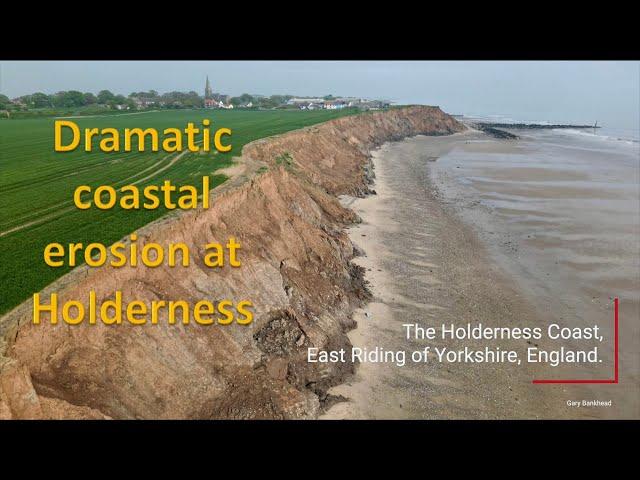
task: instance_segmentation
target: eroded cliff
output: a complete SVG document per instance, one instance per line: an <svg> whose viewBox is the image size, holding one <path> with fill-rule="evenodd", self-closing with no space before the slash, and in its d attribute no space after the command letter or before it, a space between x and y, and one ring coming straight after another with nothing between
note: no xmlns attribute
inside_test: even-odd
<svg viewBox="0 0 640 480"><path fill-rule="evenodd" d="M255 303L255 321L249 326L168 325L161 320L158 325L32 325L30 301L0 320L0 418L315 418L329 399L325 391L354 370L351 364L310 364L305 361L308 346L333 349L350 347L346 332L355 326L350 314L369 297L361 269L350 262L356 253L344 230L357 218L338 203L337 194L361 195L368 191L369 152L384 142L418 134L437 135L463 131L464 127L436 107L410 107L346 117L250 144L244 147L240 161L243 172L214 192L210 209L171 216L138 231L139 238L160 243L183 242L193 248L191 268L78 268L46 290L57 291L61 299L86 299L88 290L95 290L99 300L112 298L117 289L126 297L145 301L180 298L195 302L201 299L248 298ZM233 235L242 243L242 268L207 269L197 257L202 245L214 241L224 241Z"/></svg>

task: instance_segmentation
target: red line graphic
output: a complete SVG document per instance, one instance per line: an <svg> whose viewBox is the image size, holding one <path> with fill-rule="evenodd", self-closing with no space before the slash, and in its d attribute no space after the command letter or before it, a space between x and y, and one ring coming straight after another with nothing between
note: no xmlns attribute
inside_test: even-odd
<svg viewBox="0 0 640 480"><path fill-rule="evenodd" d="M619 300L616 296L614 299L614 379L562 379L558 380L554 379L534 379L531 383L538 384L619 384Z"/></svg>

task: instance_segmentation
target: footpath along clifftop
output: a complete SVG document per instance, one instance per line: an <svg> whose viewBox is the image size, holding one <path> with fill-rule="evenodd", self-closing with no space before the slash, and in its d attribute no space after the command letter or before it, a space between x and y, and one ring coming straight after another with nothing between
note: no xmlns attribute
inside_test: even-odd
<svg viewBox="0 0 640 480"><path fill-rule="evenodd" d="M417 135L445 135L464 130L464 126L436 107L416 106L349 116L245 145L232 179L213 191L209 209L171 215L138 230L138 238L159 243L184 242L195 252L205 243L235 237L242 243L242 268L207 269L196 261L188 268L78 268L42 292L58 292L59 300L88 298L88 291L95 291L99 300L110 298L120 289L125 297L144 301L182 299L193 302L206 298L250 298L255 306L255 321L249 326L168 325L162 321L157 325L32 325L30 300L0 319L0 418L314 418L334 400L325 392L354 370L353 364L310 364L305 360L308 346L326 349L352 348L345 332L355 327L351 313L369 299L362 269L350 262L356 253L344 229L357 220L355 214L338 203L338 194L364 195L370 190L370 152L383 143Z"/></svg>

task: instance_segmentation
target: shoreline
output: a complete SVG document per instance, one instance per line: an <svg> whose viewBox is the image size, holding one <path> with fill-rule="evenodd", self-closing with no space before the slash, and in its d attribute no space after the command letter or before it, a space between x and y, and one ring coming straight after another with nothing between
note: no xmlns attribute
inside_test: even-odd
<svg viewBox="0 0 640 480"><path fill-rule="evenodd" d="M471 130L443 137L419 137L385 145L371 154L377 194L362 198L342 197L343 205L353 209L363 221L347 230L351 241L365 253L353 261L365 269L365 276L373 295L373 300L353 314L358 326L347 335L355 348L411 349L425 344L403 339L402 324L436 325L442 322L461 324L473 321L488 325L544 325L535 308L509 276L491 257L487 249L471 226L464 223L439 194L423 162L435 161L462 142L487 137L481 132ZM321 418L326 419L360 418L401 419L485 419L592 418L593 412L572 410L566 406L566 388L546 389L530 384L536 376L536 367L525 363L517 367L502 364L464 365L433 363L426 365L358 364L354 375L344 383L332 388L328 393L348 399L332 406ZM483 348L489 344L475 341L440 341L440 346ZM523 341L499 341L500 348L522 348ZM577 398L589 398L587 389L572 389L573 396L581 392ZM497 149L509 148L503 143L498 143Z"/></svg>
<svg viewBox="0 0 640 480"><path fill-rule="evenodd" d="M461 145L430 168L432 183L451 212L474 230L487 249L491 258L519 287L546 325L554 323L573 328L585 328L596 325L603 331L604 341L593 343L570 339L561 344L567 349L599 347L599 363L562 364L547 370L547 378L612 379L614 367L613 312L614 297L619 298L620 326L619 385L607 387L595 384L563 385L566 397L575 396L602 398L613 401L615 408L591 409L590 413L597 418L636 418L640 412L637 393L639 387L637 371L639 328L632 320L639 315L637 237L639 231L637 165L630 148L619 142L602 142L580 136L567 137L562 132L534 133L523 137L519 142L500 142L490 139ZM618 232L613 237L607 232Z"/></svg>

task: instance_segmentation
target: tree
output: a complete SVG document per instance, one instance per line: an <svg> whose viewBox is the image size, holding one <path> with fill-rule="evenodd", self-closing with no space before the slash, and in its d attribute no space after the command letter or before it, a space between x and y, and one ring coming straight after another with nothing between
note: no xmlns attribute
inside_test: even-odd
<svg viewBox="0 0 640 480"><path fill-rule="evenodd" d="M129 97L143 98L152 99L158 99L159 96L157 91L153 90L149 90L148 92L143 91L137 92L133 92L129 94Z"/></svg>
<svg viewBox="0 0 640 480"><path fill-rule="evenodd" d="M63 105L63 93L65 92L57 92L51 96L51 102L53 107L62 107Z"/></svg>
<svg viewBox="0 0 640 480"><path fill-rule="evenodd" d="M30 95L27 104L33 108L44 108L52 106L52 98L48 95L44 93L40 92L33 93L35 94Z"/></svg>
<svg viewBox="0 0 640 480"><path fill-rule="evenodd" d="M64 97L64 107L78 107L84 105L84 94L79 91L72 90L65 92Z"/></svg>
<svg viewBox="0 0 640 480"><path fill-rule="evenodd" d="M275 106L279 106L285 104L292 97L288 95L271 95L270 100Z"/></svg>
<svg viewBox="0 0 640 480"><path fill-rule="evenodd" d="M125 105L126 103L126 98L122 95L120 94L115 96L112 103L116 105Z"/></svg>
<svg viewBox="0 0 640 480"><path fill-rule="evenodd" d="M22 95L24 96L17 97L17 100L27 106L32 106L32 95Z"/></svg>
<svg viewBox="0 0 640 480"><path fill-rule="evenodd" d="M53 97L53 105L57 107L70 108L74 107L78 107L84 105L84 96L82 92L76 91L62 91L57 93Z"/></svg>
<svg viewBox="0 0 640 480"><path fill-rule="evenodd" d="M87 92L83 94L83 101L84 105L90 105L94 104L98 102L98 100L94 94L89 92Z"/></svg>
<svg viewBox="0 0 640 480"><path fill-rule="evenodd" d="M10 104L11 106L11 101L6 95L0 94L0 109L7 109Z"/></svg>
<svg viewBox="0 0 640 480"><path fill-rule="evenodd" d="M172 91L164 94L157 99L168 108L186 108L203 107L203 100L197 92L193 91L186 92Z"/></svg>
<svg viewBox="0 0 640 480"><path fill-rule="evenodd" d="M114 100L115 96L111 91L107 90L103 90L98 93L97 97L98 103L103 104L108 104Z"/></svg>

